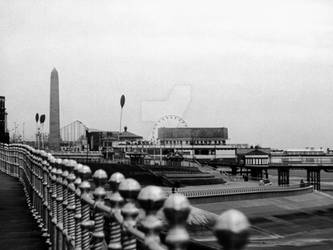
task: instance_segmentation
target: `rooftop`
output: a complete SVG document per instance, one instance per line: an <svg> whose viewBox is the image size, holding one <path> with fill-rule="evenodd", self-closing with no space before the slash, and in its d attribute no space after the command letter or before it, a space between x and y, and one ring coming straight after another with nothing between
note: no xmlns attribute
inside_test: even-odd
<svg viewBox="0 0 333 250"><path fill-rule="evenodd" d="M193 127L189 128L159 128L158 131L158 138L161 139L208 139L227 140L228 138L228 129L224 127Z"/></svg>

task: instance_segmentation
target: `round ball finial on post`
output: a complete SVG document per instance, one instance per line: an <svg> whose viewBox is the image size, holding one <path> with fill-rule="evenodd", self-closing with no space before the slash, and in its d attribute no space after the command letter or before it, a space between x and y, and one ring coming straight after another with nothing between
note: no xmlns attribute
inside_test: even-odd
<svg viewBox="0 0 333 250"><path fill-rule="evenodd" d="M246 216L241 212L235 209L231 209L221 214L217 219L216 223L214 227L214 232L219 242L223 247L223 249L228 250L240 250L244 248L248 241L249 236L250 224Z"/></svg>
<svg viewBox="0 0 333 250"><path fill-rule="evenodd" d="M186 249L188 243L190 238L188 233L185 227L187 219L191 211L190 204L187 198L181 194L177 193L169 196L165 202L163 211L164 211L165 216L168 221L170 228L167 234L165 241L171 250L178 249Z"/></svg>
<svg viewBox="0 0 333 250"><path fill-rule="evenodd" d="M132 201L136 199L141 188L140 184L135 180L131 178L129 178L122 181L121 182L119 186L119 191L122 196L127 200L131 200Z"/></svg>
<svg viewBox="0 0 333 250"><path fill-rule="evenodd" d="M121 173L117 172L113 174L112 174L108 182L109 182L111 189L113 192L118 191L120 183L124 180L125 180L125 176Z"/></svg>
<svg viewBox="0 0 333 250"><path fill-rule="evenodd" d="M93 179L96 186L96 187L93 194L96 201L100 201L104 200L106 193L104 186L107 180L107 175L105 171L100 169L96 171L95 172L93 175Z"/></svg>
<svg viewBox="0 0 333 250"><path fill-rule="evenodd" d="M90 168L89 167L84 165L80 171L81 175L82 182L81 182L80 186L79 186L82 193L86 193L90 191L91 186L89 182L89 178L90 178L92 173Z"/></svg>
<svg viewBox="0 0 333 250"><path fill-rule="evenodd" d="M161 220L156 215L157 211L162 207L164 202L166 199L166 195L164 191L160 187L156 186L147 186L141 190L138 196L139 204L140 202L141 207L145 210L146 216L140 223L143 229L147 236L145 244L147 245L151 243L152 241L156 243L160 243L160 238L159 234L162 229L163 224Z"/></svg>

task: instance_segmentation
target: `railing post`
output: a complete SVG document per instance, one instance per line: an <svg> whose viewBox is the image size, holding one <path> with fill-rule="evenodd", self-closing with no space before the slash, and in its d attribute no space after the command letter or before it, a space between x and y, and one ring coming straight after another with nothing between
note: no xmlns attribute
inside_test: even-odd
<svg viewBox="0 0 333 250"><path fill-rule="evenodd" d="M170 228L166 236L165 241L170 250L185 250L187 247L190 238L185 226L188 217L190 212L190 205L188 199L184 195L177 193L170 195L167 199L164 204L164 209L163 209L165 216L168 221Z"/></svg>
<svg viewBox="0 0 333 250"><path fill-rule="evenodd" d="M79 187L82 181L81 179L83 167L84 166L80 164L76 164L74 170L76 177L74 184L76 189L75 192L75 250L81 250L81 240L82 242L81 233L81 191Z"/></svg>
<svg viewBox="0 0 333 250"><path fill-rule="evenodd" d="M30 175L31 179L30 178L31 182L31 205L32 203L31 211L33 215L33 216L36 220L36 201L35 186L36 181L35 170L35 159L34 150L31 155Z"/></svg>
<svg viewBox="0 0 333 250"><path fill-rule="evenodd" d="M50 215L49 204L49 180L48 175L49 177L48 169L48 165L47 161L44 160L42 163L43 165L43 194L44 198L43 207L43 213L44 227L42 230L43 234L42 236L46 238L46 244L50 246L51 245L50 236L49 213Z"/></svg>
<svg viewBox="0 0 333 250"><path fill-rule="evenodd" d="M124 206L122 207L121 212L124 218L124 224L122 242L122 246L124 250L135 250L137 245L136 238L128 232L126 230L126 226L132 227L136 227L136 219L139 213L139 209L136 207L135 200L141 188L140 184L136 180L129 178L122 181L119 186L119 190L120 194L124 197L126 202Z"/></svg>
<svg viewBox="0 0 333 250"><path fill-rule="evenodd" d="M62 172L61 167L62 161L61 159L57 159L56 161L57 169L56 173L57 177L56 184L57 188L57 196L56 198L57 204L57 248L58 250L62 250L63 248L63 206L62 204L63 200L63 196L62 177Z"/></svg>
<svg viewBox="0 0 333 250"><path fill-rule="evenodd" d="M39 225L39 227L42 231L43 227L44 229L45 223L43 216L44 213L43 208L43 201L44 199L43 194L44 196L43 187L43 174L42 176L43 167L42 160L40 156L40 152L39 150L37 157L37 166L36 170L37 176L37 207L38 215L37 222Z"/></svg>
<svg viewBox="0 0 333 250"><path fill-rule="evenodd" d="M90 237L89 233L94 224L90 219L90 207L88 203L85 200L91 199L89 193L91 186L88 180L91 174L91 169L87 166L83 166L82 171L82 181L79 187L80 187L81 193L81 212L82 220L81 218L82 234L82 250L89 250L90 248Z"/></svg>
<svg viewBox="0 0 333 250"><path fill-rule="evenodd" d="M47 186L48 196L47 194L48 200L48 208L47 206L48 212L48 219L47 217L48 223L48 231L50 236L49 236L51 247L51 249L55 249L55 244L54 237L55 233L54 228L55 224L53 222L54 217L55 219L55 215L53 205L53 174L52 172L55 159L49 152L47 155L48 159L48 163L47 165L48 169L47 176Z"/></svg>
<svg viewBox="0 0 333 250"><path fill-rule="evenodd" d="M67 169L69 164L69 160L65 159L66 160L63 160L61 165L62 169L62 192L63 198L62 203L63 219L62 223L63 227L63 249L67 249L68 237L68 212L67 208L68 202L68 183L67 179L68 175L68 171Z"/></svg>
<svg viewBox="0 0 333 250"><path fill-rule="evenodd" d="M70 160L68 165L67 166L69 173L67 178L68 184L68 203L67 207L68 215L68 237L69 245L71 249L74 247L75 233L75 217L74 219L75 213L75 187L74 182L76 178L74 173L74 169L78 163L74 162L76 161Z"/></svg>
<svg viewBox="0 0 333 250"><path fill-rule="evenodd" d="M120 194L118 190L119 189L119 185L125 178L123 174L119 173L115 173L110 176L109 182L112 192L111 196L109 198L112 210L112 215L110 219L109 226L109 240L108 249L111 250L120 250L122 249L121 240L121 226L116 220L114 216L116 214L120 214L121 212L120 207L122 204L124 200Z"/></svg>
<svg viewBox="0 0 333 250"><path fill-rule="evenodd" d="M29 209L32 211L32 193L31 172L31 157L32 159L31 149L29 148L27 148L26 163L26 168L25 166L26 174L26 198Z"/></svg>
<svg viewBox="0 0 333 250"><path fill-rule="evenodd" d="M248 241L250 225L245 215L237 210L231 209L221 214L217 219L214 229L215 234L219 242L223 247L224 250L240 250L244 248Z"/></svg>
<svg viewBox="0 0 333 250"><path fill-rule="evenodd" d="M104 213L97 208L96 206L100 204L104 206L104 200L106 193L104 186L106 182L107 178L107 174L104 170L98 169L93 175L93 177L96 187L93 193L94 199L95 199L94 228L93 236L94 238L94 244L93 249L96 250L102 250L103 242L105 236L104 233Z"/></svg>
<svg viewBox="0 0 333 250"><path fill-rule="evenodd" d="M57 218L58 214L57 209L57 170L56 165L57 167L56 159L53 157L52 156L50 160L52 168L51 173L51 201L52 199L51 205L52 221L51 219L52 227L52 248L53 250L57 250L58 248L58 244L57 240L58 238L57 233L58 235L57 228L57 222L58 224Z"/></svg>

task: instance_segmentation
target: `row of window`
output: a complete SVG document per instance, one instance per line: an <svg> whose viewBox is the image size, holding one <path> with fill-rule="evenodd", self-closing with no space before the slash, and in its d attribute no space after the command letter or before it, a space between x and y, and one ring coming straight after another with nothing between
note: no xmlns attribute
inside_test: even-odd
<svg viewBox="0 0 333 250"><path fill-rule="evenodd" d="M247 166L248 165L267 165L268 163L268 158L247 158L245 162Z"/></svg>
<svg viewBox="0 0 333 250"><path fill-rule="evenodd" d="M282 162L286 163L290 162L291 163L323 163L321 164L329 163L333 163L333 158L331 157L284 157L280 159L282 159Z"/></svg>
<svg viewBox="0 0 333 250"><path fill-rule="evenodd" d="M184 140L162 140L161 142L162 146L163 144L168 145L225 145L225 140L194 140L192 141L188 140L182 141Z"/></svg>

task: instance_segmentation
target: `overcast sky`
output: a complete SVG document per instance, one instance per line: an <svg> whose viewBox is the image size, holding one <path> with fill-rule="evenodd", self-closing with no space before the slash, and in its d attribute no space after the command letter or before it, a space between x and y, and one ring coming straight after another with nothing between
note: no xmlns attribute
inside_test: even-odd
<svg viewBox="0 0 333 250"><path fill-rule="evenodd" d="M48 125L50 73L55 66L59 72L60 88L61 127L77 119L92 128L119 130L119 99L122 93L127 96L122 122L131 131L144 136L148 136L155 122L143 119L142 102L167 101L177 86L185 86L190 94L190 102L177 110L189 126L228 127L231 143L245 143L284 148L312 146L333 147L333 2L329 0L302 1L298 0L235 0L231 1L211 0L162 0L50 1L38 1L0 0L0 95L6 96L9 128L13 129L13 123L18 121L21 129L24 121L26 137L32 137L35 128L34 117L35 112L46 113ZM164 116L163 111L156 116Z"/></svg>

